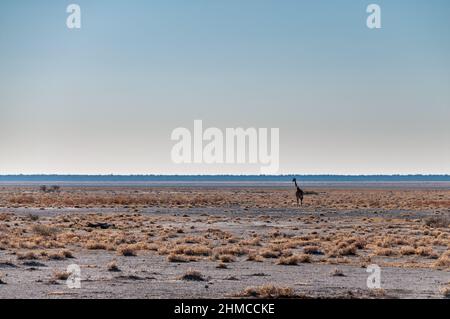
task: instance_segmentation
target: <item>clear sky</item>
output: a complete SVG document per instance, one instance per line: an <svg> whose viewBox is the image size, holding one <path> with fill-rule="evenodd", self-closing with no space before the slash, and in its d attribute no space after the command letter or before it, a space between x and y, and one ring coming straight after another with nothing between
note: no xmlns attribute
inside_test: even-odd
<svg viewBox="0 0 450 319"><path fill-rule="evenodd" d="M322 174L361 174L450 173L450 1L446 0L175 0L18 0L1 0L0 5L0 174L17 173L124 174L225 173L250 174L259 172L258 165L177 165L171 162L171 131L177 127L192 128L194 119L202 119L205 127L280 127L280 173ZM371 3L380 4L382 11L382 30L371 30L366 27L366 6ZM66 7L71 3L80 4L82 12L82 29L70 31L66 26Z"/></svg>

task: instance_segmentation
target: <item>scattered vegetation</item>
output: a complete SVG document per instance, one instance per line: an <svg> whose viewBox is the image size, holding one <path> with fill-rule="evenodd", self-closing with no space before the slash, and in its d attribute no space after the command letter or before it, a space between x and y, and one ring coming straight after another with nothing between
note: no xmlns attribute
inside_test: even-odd
<svg viewBox="0 0 450 319"><path fill-rule="evenodd" d="M59 261L83 254L83 249L108 251L122 256L159 255L168 262L179 263L202 261L207 262L220 269L232 268L238 270L242 262L262 262L267 264L294 265L305 263L364 266L371 262L388 264L393 267L409 267L436 268L440 270L450 270L450 234L448 219L445 215L424 219L413 216L415 210L422 209L443 214L450 206L450 192L440 190L423 193L414 190L406 191L359 190L350 193L346 190L333 190L306 197L305 209L312 207L319 212L329 208L336 212L359 208L403 209L411 215L406 219L400 214L389 217L375 212L365 217L344 215L336 218L325 213L280 216L270 213L263 215L192 214L186 212L173 214L139 214L146 207L222 207L275 208L292 206L292 193L281 190L270 190L272 196L266 196L266 190L248 190L238 193L234 190L215 191L205 190L174 190L164 191L148 188L130 191L125 189L94 189L89 191L67 187L58 192L46 192L31 188L11 191L0 188L0 206L7 208L44 207L55 207L120 208L120 213L80 213L74 212L58 215L0 213L0 250L4 250L7 255L14 254L23 264L46 260ZM263 227L242 229L249 222L259 222ZM343 276L342 272L335 270L331 276ZM234 268L228 264L238 262Z"/></svg>

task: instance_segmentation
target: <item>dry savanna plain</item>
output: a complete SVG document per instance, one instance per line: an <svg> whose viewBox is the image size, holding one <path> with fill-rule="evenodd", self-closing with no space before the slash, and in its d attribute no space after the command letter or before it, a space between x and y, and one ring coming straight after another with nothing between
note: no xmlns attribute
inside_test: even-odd
<svg viewBox="0 0 450 319"><path fill-rule="evenodd" d="M0 298L449 298L450 291L450 188L416 188L307 187L303 207L296 207L295 190L290 187L101 187L76 186L48 187L0 186ZM81 288L71 289L66 283L71 277L66 267L73 264L80 266ZM381 288L368 288L368 265L380 266Z"/></svg>

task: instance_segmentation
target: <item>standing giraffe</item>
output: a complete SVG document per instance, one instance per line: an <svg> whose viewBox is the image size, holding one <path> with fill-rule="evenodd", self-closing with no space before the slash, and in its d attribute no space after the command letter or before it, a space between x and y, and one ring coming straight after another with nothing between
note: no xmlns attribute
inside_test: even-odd
<svg viewBox="0 0 450 319"><path fill-rule="evenodd" d="M299 200L302 206L303 204L303 200L304 194L303 190L302 190L298 187L296 178L294 178L293 181L295 184L295 186L297 190L296 192L297 206L299 206Z"/></svg>

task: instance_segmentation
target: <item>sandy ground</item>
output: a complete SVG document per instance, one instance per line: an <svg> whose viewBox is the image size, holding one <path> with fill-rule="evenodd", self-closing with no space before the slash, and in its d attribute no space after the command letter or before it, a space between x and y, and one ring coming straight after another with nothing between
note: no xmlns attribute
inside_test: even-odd
<svg viewBox="0 0 450 319"><path fill-rule="evenodd" d="M304 207L296 208L291 189L197 188L176 189L172 188L64 188L58 192L44 193L37 188L2 187L0 194L0 298L211 298L264 296L264 291L270 290L275 298L283 291L292 298L446 298L450 284L450 233L449 229L450 207L450 191L445 189L308 189ZM66 284L66 267L73 263L81 268L81 289L69 289ZM374 263L381 267L381 289L369 289L366 282L369 275L366 267Z"/></svg>

